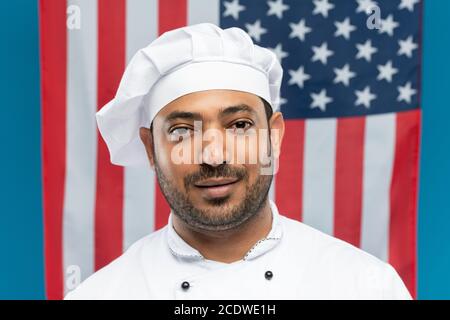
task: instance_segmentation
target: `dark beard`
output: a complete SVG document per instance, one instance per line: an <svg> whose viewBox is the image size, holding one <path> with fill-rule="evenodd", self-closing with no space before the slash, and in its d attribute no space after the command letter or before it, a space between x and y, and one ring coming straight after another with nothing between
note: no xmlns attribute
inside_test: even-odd
<svg viewBox="0 0 450 320"><path fill-rule="evenodd" d="M184 178L185 191L190 188L195 188L194 183L208 178L217 177L228 177L240 179L246 186L245 198L241 203L235 206L227 205L228 196L211 200L209 204L220 209L221 215L214 215L204 210L200 210L193 205L187 194L180 192L163 173L155 158L155 169L161 190L172 210L174 214L192 228L211 231L221 231L236 228L257 214L261 209L267 199L273 175L259 175L255 183L250 186L247 171L243 168L233 168L226 164L215 167L207 165L201 165L199 172L189 175Z"/></svg>

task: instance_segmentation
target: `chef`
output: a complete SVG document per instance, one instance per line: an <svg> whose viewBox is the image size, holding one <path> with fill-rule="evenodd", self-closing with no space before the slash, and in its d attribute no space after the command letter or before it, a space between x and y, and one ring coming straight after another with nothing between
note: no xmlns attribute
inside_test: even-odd
<svg viewBox="0 0 450 320"><path fill-rule="evenodd" d="M388 264L351 245L284 216L268 195L279 155L284 132L284 120L279 110L282 69L273 52L254 44L248 34L238 28L222 29L213 24L205 23L185 27L166 32L146 47L137 52L126 69L115 97L97 113L98 128L109 149L112 163L124 166L147 164L155 171L160 188L171 209L167 226L137 241L121 256L88 278L67 295L65 299L411 299L410 294L395 270Z"/></svg>

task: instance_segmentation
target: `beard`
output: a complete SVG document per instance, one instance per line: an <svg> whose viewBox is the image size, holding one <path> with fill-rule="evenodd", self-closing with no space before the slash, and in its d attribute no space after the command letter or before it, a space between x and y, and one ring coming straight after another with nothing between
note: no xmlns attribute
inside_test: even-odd
<svg viewBox="0 0 450 320"><path fill-rule="evenodd" d="M264 204L267 199L273 175L259 175L254 183L250 184L248 174L246 168L234 168L227 164L223 164L216 167L202 164L199 171L188 175L183 180L186 193L182 192L166 177L155 159L155 169L160 187L163 194L172 210L172 212L189 226L196 230L215 231L221 231L233 229L238 227L259 213ZM218 198L206 201L212 207L207 210L203 210L196 207L192 202L188 194L189 189L197 187L193 185L197 182L209 178L236 178L245 184L245 194L243 199L236 205L228 204L229 196Z"/></svg>

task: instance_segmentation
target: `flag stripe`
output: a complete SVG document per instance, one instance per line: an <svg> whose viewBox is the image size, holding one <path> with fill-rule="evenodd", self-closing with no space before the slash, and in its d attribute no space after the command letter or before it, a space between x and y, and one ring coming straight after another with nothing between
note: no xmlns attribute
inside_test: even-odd
<svg viewBox="0 0 450 320"><path fill-rule="evenodd" d="M123 232L122 228L123 196L123 168L111 164L108 150L103 140L99 134L98 139L97 182L95 224L95 268L99 269L117 257L122 253ZM98 109L102 107L113 98L118 87L124 69L125 59L125 0L98 0L98 99Z"/></svg>
<svg viewBox="0 0 450 320"><path fill-rule="evenodd" d="M392 174L392 169L395 145L395 126L396 116L393 112L389 114L370 116L366 118L364 157L363 196L361 248L387 262L388 254L388 234L390 219L390 208L389 210L390 198L389 191Z"/></svg>
<svg viewBox="0 0 450 320"><path fill-rule="evenodd" d="M181 27L186 26L187 22L187 0L173 0L169 1L159 0L159 34L169 31L173 29Z"/></svg>
<svg viewBox="0 0 450 320"><path fill-rule="evenodd" d="M148 165L141 167L128 167L124 168L124 198L123 221L123 244L124 250L137 240L154 230L154 211L155 175ZM158 19L158 0L127 0L126 5L126 61L129 62L135 53L140 49L146 46L157 37Z"/></svg>
<svg viewBox="0 0 450 320"><path fill-rule="evenodd" d="M40 0L39 5L40 38L42 101L42 143L43 171L44 239L45 261L46 293L48 299L61 299L63 294L62 227L62 218L64 191L65 160L66 107L66 57L67 53L66 42L66 1L58 1Z"/></svg>
<svg viewBox="0 0 450 320"><path fill-rule="evenodd" d="M389 261L403 278L412 296L416 297L416 232L417 192L418 172L419 145L420 129L420 111L398 112L396 124L397 126L396 139L395 158L391 189L391 221L389 233L390 237L389 248Z"/></svg>
<svg viewBox="0 0 450 320"><path fill-rule="evenodd" d="M63 217L64 221L63 228L64 270L65 277L69 276L68 271L68 266L77 266L81 272L81 280L90 275L94 270L94 212L96 177L97 130L95 120L95 114L97 107L97 18L97 2L89 0L68 0L68 6L77 6L82 14L80 29L67 29L68 48L67 53L67 94L66 163L65 186ZM65 281L65 292L72 287L67 288L68 281Z"/></svg>
<svg viewBox="0 0 450 320"><path fill-rule="evenodd" d="M281 213L286 216L296 220L302 220L303 177L304 137L305 124L304 120L286 120L285 125L285 130L280 157L279 171L276 175L276 185L275 190L277 205Z"/></svg>
<svg viewBox="0 0 450 320"><path fill-rule="evenodd" d="M159 1L159 22L158 29L160 34L178 27L186 26L187 20L187 0L174 0L172 1ZM155 181L155 229L159 229L163 227L167 224L170 208L165 198L164 197L157 181ZM177 7L177 10L172 9Z"/></svg>
<svg viewBox="0 0 450 320"><path fill-rule="evenodd" d="M268 194L268 198L273 201L275 201L276 193L276 180L275 175L272 180L272 182L270 186Z"/></svg>
<svg viewBox="0 0 450 320"><path fill-rule="evenodd" d="M334 226L334 236L335 236L356 246L360 244L361 221L362 199L362 186L364 142L365 117L356 117L354 118L343 118L338 120L337 127L336 152L335 185L335 203Z"/></svg>
<svg viewBox="0 0 450 320"><path fill-rule="evenodd" d="M303 221L307 224L329 234L333 234L334 216L334 189L336 146L336 134L337 120L333 118L329 119L322 119L306 120L305 129L305 139L303 189Z"/></svg>
<svg viewBox="0 0 450 320"><path fill-rule="evenodd" d="M188 0L188 24L190 25L200 23L209 22L218 25L220 24L220 0Z"/></svg>

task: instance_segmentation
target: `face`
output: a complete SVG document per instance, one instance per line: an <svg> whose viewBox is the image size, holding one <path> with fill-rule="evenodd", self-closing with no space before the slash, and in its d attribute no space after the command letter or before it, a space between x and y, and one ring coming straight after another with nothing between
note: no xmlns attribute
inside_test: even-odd
<svg viewBox="0 0 450 320"><path fill-rule="evenodd" d="M176 99L164 107L153 120L152 132L146 128L141 128L141 138L146 147L150 162L156 173L160 187L174 214L191 227L198 230L228 230L237 227L258 213L266 201L273 175L271 169L274 163L267 165L267 158L259 155L270 155L277 159L284 129L284 122L280 112L274 113L269 121L267 118L263 102L258 96L248 93L231 90L209 90L189 94Z"/></svg>

